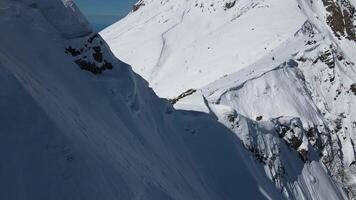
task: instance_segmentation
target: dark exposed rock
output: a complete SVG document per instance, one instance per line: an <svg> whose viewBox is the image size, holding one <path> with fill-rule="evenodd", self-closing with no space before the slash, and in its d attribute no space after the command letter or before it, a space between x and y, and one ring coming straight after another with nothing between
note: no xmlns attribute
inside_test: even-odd
<svg viewBox="0 0 356 200"><path fill-rule="evenodd" d="M65 52L70 55L74 57L76 57L74 61L80 68L80 69L92 72L94 74L101 74L103 71L108 70L112 70L113 66L109 61L105 60L105 56L102 51L102 47L99 45L104 44L104 43L101 38L98 34L94 34L94 35L89 37L83 47L79 48L81 50L78 50L70 46L68 48L67 47Z"/></svg>
<svg viewBox="0 0 356 200"><path fill-rule="evenodd" d="M278 124L276 128L276 130L278 134L279 137L282 138L285 136L288 131L291 131L290 127L280 124Z"/></svg>
<svg viewBox="0 0 356 200"><path fill-rule="evenodd" d="M235 6L236 2L237 1L232 1L234 2L226 2L225 4L225 8L228 9L229 9Z"/></svg>
<svg viewBox="0 0 356 200"><path fill-rule="evenodd" d="M302 140L299 138L293 135L291 139L289 140L289 144L293 149L297 150L300 145L302 144Z"/></svg>
<svg viewBox="0 0 356 200"><path fill-rule="evenodd" d="M327 22L328 24L334 32L337 37L340 38L345 35L344 30L345 25L344 24L342 11L340 7L337 3L332 0L323 0L324 5L329 13L329 14L327 17Z"/></svg>
<svg viewBox="0 0 356 200"><path fill-rule="evenodd" d="M308 151L304 150L306 149L302 149L298 151L299 155L303 162L307 162L308 160Z"/></svg>
<svg viewBox="0 0 356 200"><path fill-rule="evenodd" d="M342 129L343 119L342 115L341 114L335 119L334 124L335 122L335 131L337 132L341 130Z"/></svg>
<svg viewBox="0 0 356 200"><path fill-rule="evenodd" d="M326 20L328 24L331 28L336 36L340 39L342 38L340 37L345 37L350 40L356 40L355 31L354 27L353 26L353 17L355 13L355 9L349 1L350 0L345 0L338 2L331 0L322 0L324 5L325 6L328 13L327 19Z"/></svg>
<svg viewBox="0 0 356 200"><path fill-rule="evenodd" d="M279 137L283 139L287 145L288 146L298 152L299 155L303 162L306 162L308 159L308 150L306 149L301 148L301 146L303 142L303 135L307 136L309 142L315 145L315 141L320 137L316 134L319 133L315 130L317 129L311 129L308 131L304 130L302 126L301 122L299 118L295 118L288 120L286 120L282 118L278 118L273 121L276 125L276 133L277 131ZM297 132L301 132L303 134L297 134ZM309 138L313 140L310 141Z"/></svg>
<svg viewBox="0 0 356 200"><path fill-rule="evenodd" d="M96 64L92 62L88 62L84 60L80 59L76 60L75 62L82 70L86 70L91 72L95 74L100 74L102 72L101 68L97 67Z"/></svg>
<svg viewBox="0 0 356 200"><path fill-rule="evenodd" d="M306 36L309 36L311 38L318 32L315 27L310 21L306 21L302 26L301 28L296 34L300 33ZM308 41L310 46L313 42L314 41ZM315 42L316 44L316 41Z"/></svg>
<svg viewBox="0 0 356 200"><path fill-rule="evenodd" d="M169 102L173 105L181 99L192 94L196 92L196 90L194 89L190 89L186 91L181 94L177 97L172 99L169 99Z"/></svg>
<svg viewBox="0 0 356 200"><path fill-rule="evenodd" d="M356 83L353 83L350 87L350 89L355 96L356 96Z"/></svg>
<svg viewBox="0 0 356 200"><path fill-rule="evenodd" d="M94 51L93 56L94 60L100 63L103 62L103 53L102 55L101 48L98 46L94 47L93 48Z"/></svg>
<svg viewBox="0 0 356 200"><path fill-rule="evenodd" d="M74 62L83 70L89 71L93 73L94 74L100 74L104 71L107 70L111 70L113 68L112 64L105 61L104 60L104 64L101 67L97 66L97 64L93 62L88 62L84 60L80 59L79 59Z"/></svg>
<svg viewBox="0 0 356 200"><path fill-rule="evenodd" d="M227 118L230 123L233 123L235 121L236 117L237 116L230 114L232 115L228 115Z"/></svg>
<svg viewBox="0 0 356 200"><path fill-rule="evenodd" d="M344 56L342 55L337 55L337 59L340 61L342 61L344 58Z"/></svg>
<svg viewBox="0 0 356 200"><path fill-rule="evenodd" d="M139 2L132 6L134 7L132 8L133 12L137 11L139 9L146 4L141 0Z"/></svg>
<svg viewBox="0 0 356 200"><path fill-rule="evenodd" d="M321 152L321 151L323 147L322 140L321 142L320 136L321 134L316 127L310 127L312 128L308 128L310 129L306 131L306 135L308 139L308 140L313 147L318 151Z"/></svg>
<svg viewBox="0 0 356 200"><path fill-rule="evenodd" d="M324 49L319 56L320 61L324 62L329 68L334 68L335 66L335 61L333 53L331 48L327 48L329 49Z"/></svg>
<svg viewBox="0 0 356 200"><path fill-rule="evenodd" d="M308 40L306 44L307 45L312 45L318 43L314 40Z"/></svg>
<svg viewBox="0 0 356 200"><path fill-rule="evenodd" d="M302 57L301 57L297 59L297 61L302 62L306 62L308 60L306 58Z"/></svg>
<svg viewBox="0 0 356 200"><path fill-rule="evenodd" d="M82 53L76 49L71 47L72 46L70 46L66 48L65 51L66 54L69 54L74 57L79 55Z"/></svg>
<svg viewBox="0 0 356 200"><path fill-rule="evenodd" d="M252 147L248 147L248 149L253 155L257 161L265 165L266 165L267 158L265 157L263 152L262 152L257 148Z"/></svg>
<svg viewBox="0 0 356 200"><path fill-rule="evenodd" d="M256 119L256 121L260 121L264 118L261 116L257 116Z"/></svg>
<svg viewBox="0 0 356 200"><path fill-rule="evenodd" d="M113 65L105 60L104 59L104 63L101 68L104 70L106 69L110 70L113 69Z"/></svg>
<svg viewBox="0 0 356 200"><path fill-rule="evenodd" d="M347 38L351 40L355 40L356 42L356 36L355 29L354 25L355 9L352 4L351 4L349 0L344 0L340 2L343 8L343 12L345 24L345 30L347 34Z"/></svg>

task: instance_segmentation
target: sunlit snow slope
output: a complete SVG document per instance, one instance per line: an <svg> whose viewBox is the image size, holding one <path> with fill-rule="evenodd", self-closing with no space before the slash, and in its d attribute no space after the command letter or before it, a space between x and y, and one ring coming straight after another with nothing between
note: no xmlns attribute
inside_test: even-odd
<svg viewBox="0 0 356 200"><path fill-rule="evenodd" d="M170 98L170 102L178 109L199 111L212 115L233 132L261 165L265 174L287 199L331 199L338 198L327 193L329 186L323 185L324 171L345 193L342 198L356 199L356 162L354 145L356 140L356 2L352 0L203 0L176 1L172 0L141 0L134 6L134 10L127 17L108 28L101 33L117 57L132 65L134 70L148 80L149 84L159 96Z"/></svg>
<svg viewBox="0 0 356 200"><path fill-rule="evenodd" d="M238 0L232 8L227 8L225 0L210 1L206 0L174 1L155 1L143 1L145 5L116 24L102 32L104 39L108 41L114 53L126 62L132 64L135 70L151 83L158 95L166 97L173 97L190 88L199 88L225 75L239 70L251 64L271 51L293 35L305 21L306 17L301 13L295 0Z"/></svg>

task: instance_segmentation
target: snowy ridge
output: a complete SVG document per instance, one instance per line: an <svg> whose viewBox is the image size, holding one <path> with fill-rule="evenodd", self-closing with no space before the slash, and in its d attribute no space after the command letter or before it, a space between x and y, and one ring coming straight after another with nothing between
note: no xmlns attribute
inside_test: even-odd
<svg viewBox="0 0 356 200"><path fill-rule="evenodd" d="M26 1L1 1L0 24L0 83L4 86L0 91L0 157L0 199L94 199L215 199L284 199L261 170L256 172L250 169L260 168L232 132L209 115L197 112L176 111L166 100L158 98L143 79L134 73L128 65L113 57L107 45L95 34L67 39L59 27L69 31L71 27L81 27L75 16L69 19L72 23L66 28L67 21L47 18L53 14L49 10L45 15ZM37 7L51 6L60 10L64 4L58 0L42 3L38 1ZM111 69L97 71L97 67L104 63L104 59L112 64ZM91 64L79 65L78 59ZM333 194L338 195L338 191L332 190ZM76 29L68 33L78 33Z"/></svg>
<svg viewBox="0 0 356 200"><path fill-rule="evenodd" d="M92 29L90 25L86 19L81 13L72 0L55 1L37 0L25 0L17 1L5 0L0 1L0 8L2 12L0 15L4 19L11 16L12 17L22 15L27 15L28 19L27 20L30 24L31 22L36 29L41 27L37 27L45 24L40 20L46 20L48 24L57 30L63 37L68 38L72 38L86 36L92 33ZM38 15L45 16L42 18Z"/></svg>
<svg viewBox="0 0 356 200"><path fill-rule="evenodd" d="M122 20L100 33L108 43L117 57L132 65L134 70L148 80L151 86L159 96L170 98L178 97L190 88L197 91L175 102L175 108L189 111L193 110L210 114L232 131L243 142L244 146L256 160L257 166L256 173L267 176L287 199L354 199L356 195L355 149L354 145L356 128L355 103L356 78L355 9L355 1L318 0L314 1L284 0L191 1L140 1L141 6ZM185 13L182 21L181 14ZM330 195L324 191L331 191Z"/></svg>

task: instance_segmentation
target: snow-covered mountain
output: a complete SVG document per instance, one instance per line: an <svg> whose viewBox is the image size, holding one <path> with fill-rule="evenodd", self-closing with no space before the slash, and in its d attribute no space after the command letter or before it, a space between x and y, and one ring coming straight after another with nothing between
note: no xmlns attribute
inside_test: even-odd
<svg viewBox="0 0 356 200"><path fill-rule="evenodd" d="M176 111L167 100L158 98L148 86L147 82L131 70L130 66L115 58L101 36L93 32L72 1L49 0L0 0L0 111L0 199L12 200L65 199L82 200L115 199L195 199L280 199L284 198L263 170L264 166L257 162L232 131L216 120L216 116L194 111ZM316 161L304 168L295 151L284 152L296 164L293 179L300 194L316 197L331 197L335 199L343 198L344 194L337 184L333 182L320 162ZM277 131L270 128L271 124L262 124L254 130L244 129L256 135L259 131L273 138ZM245 124L254 127L255 123L246 119ZM281 143L281 148L288 149L287 144ZM303 188L297 186L304 181ZM311 179L310 173L316 177ZM325 188L328 192L322 193Z"/></svg>
<svg viewBox="0 0 356 200"><path fill-rule="evenodd" d="M100 33L117 57L132 66L135 71L148 81L150 85L159 96L169 98L175 108L189 112L207 113L229 128L259 164L254 170L262 176L266 176L287 199L317 199L356 198L356 162L354 145L356 137L356 0L187 0L183 1L165 0L141 0L134 7L133 11L127 17ZM333 197L326 191L337 191L340 186L344 193ZM331 177L334 183L329 183Z"/></svg>

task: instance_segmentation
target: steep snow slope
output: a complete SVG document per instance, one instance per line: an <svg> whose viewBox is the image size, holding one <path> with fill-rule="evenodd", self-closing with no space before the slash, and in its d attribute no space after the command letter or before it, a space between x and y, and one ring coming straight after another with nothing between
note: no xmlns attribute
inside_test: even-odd
<svg viewBox="0 0 356 200"><path fill-rule="evenodd" d="M227 2L223 0L217 1L144 1L144 6L132 13L126 18L100 33L111 47L114 53L124 61L131 64L138 73L148 80L158 95L166 97L174 97L190 88L199 88L225 75L239 70L251 64L271 51L293 35L305 21L306 17L301 13L295 0L243 0L235 2L233 7L227 9Z"/></svg>
<svg viewBox="0 0 356 200"><path fill-rule="evenodd" d="M350 198L355 197L355 150L354 146L355 136L355 109L356 95L351 91L356 81L354 63L355 40L348 38L341 38L323 21L313 23L307 22L286 45L276 49L275 52L258 61L254 65L211 84L204 89L204 94L210 103L227 105L252 119L271 119L281 116L292 116L301 118L304 129L313 131L312 137L308 138L310 143L320 153L323 163L327 166L335 180L343 185ZM287 65L275 65L268 60L277 55L280 61L292 59ZM311 15L309 8L314 6L309 5L309 7L304 7L303 11ZM305 41L292 42L301 38ZM278 50L283 49L284 54Z"/></svg>
<svg viewBox="0 0 356 200"><path fill-rule="evenodd" d="M77 33L86 33L88 25L76 17L81 14L63 6L60 1L9 1L0 2L0 82L2 86L0 90L0 188L0 199L86 199L215 199L279 199L283 198L263 172L262 165L256 163L231 130L216 121L213 116L197 112L175 111L167 101L157 97L142 78L132 72L130 67L115 58L99 35L93 34L86 36ZM325 172L321 172L326 177L322 184L328 184L329 195L336 198L342 197L336 186L327 178ZM44 11L44 7L52 9Z"/></svg>
<svg viewBox="0 0 356 200"><path fill-rule="evenodd" d="M319 184L328 182L331 176L338 186L342 187L349 199L356 198L355 171L355 132L356 72L355 68L356 58L356 27L355 1L318 0L314 1L284 0L268 0L174 1L142 0L137 3L133 12L124 19L101 33L116 55L133 66L134 70L147 79L158 95L170 98L176 108L186 110L194 110L216 116L218 120L235 133L245 146L263 166L262 170L282 193L289 199L336 199L325 192L330 186Z"/></svg>

